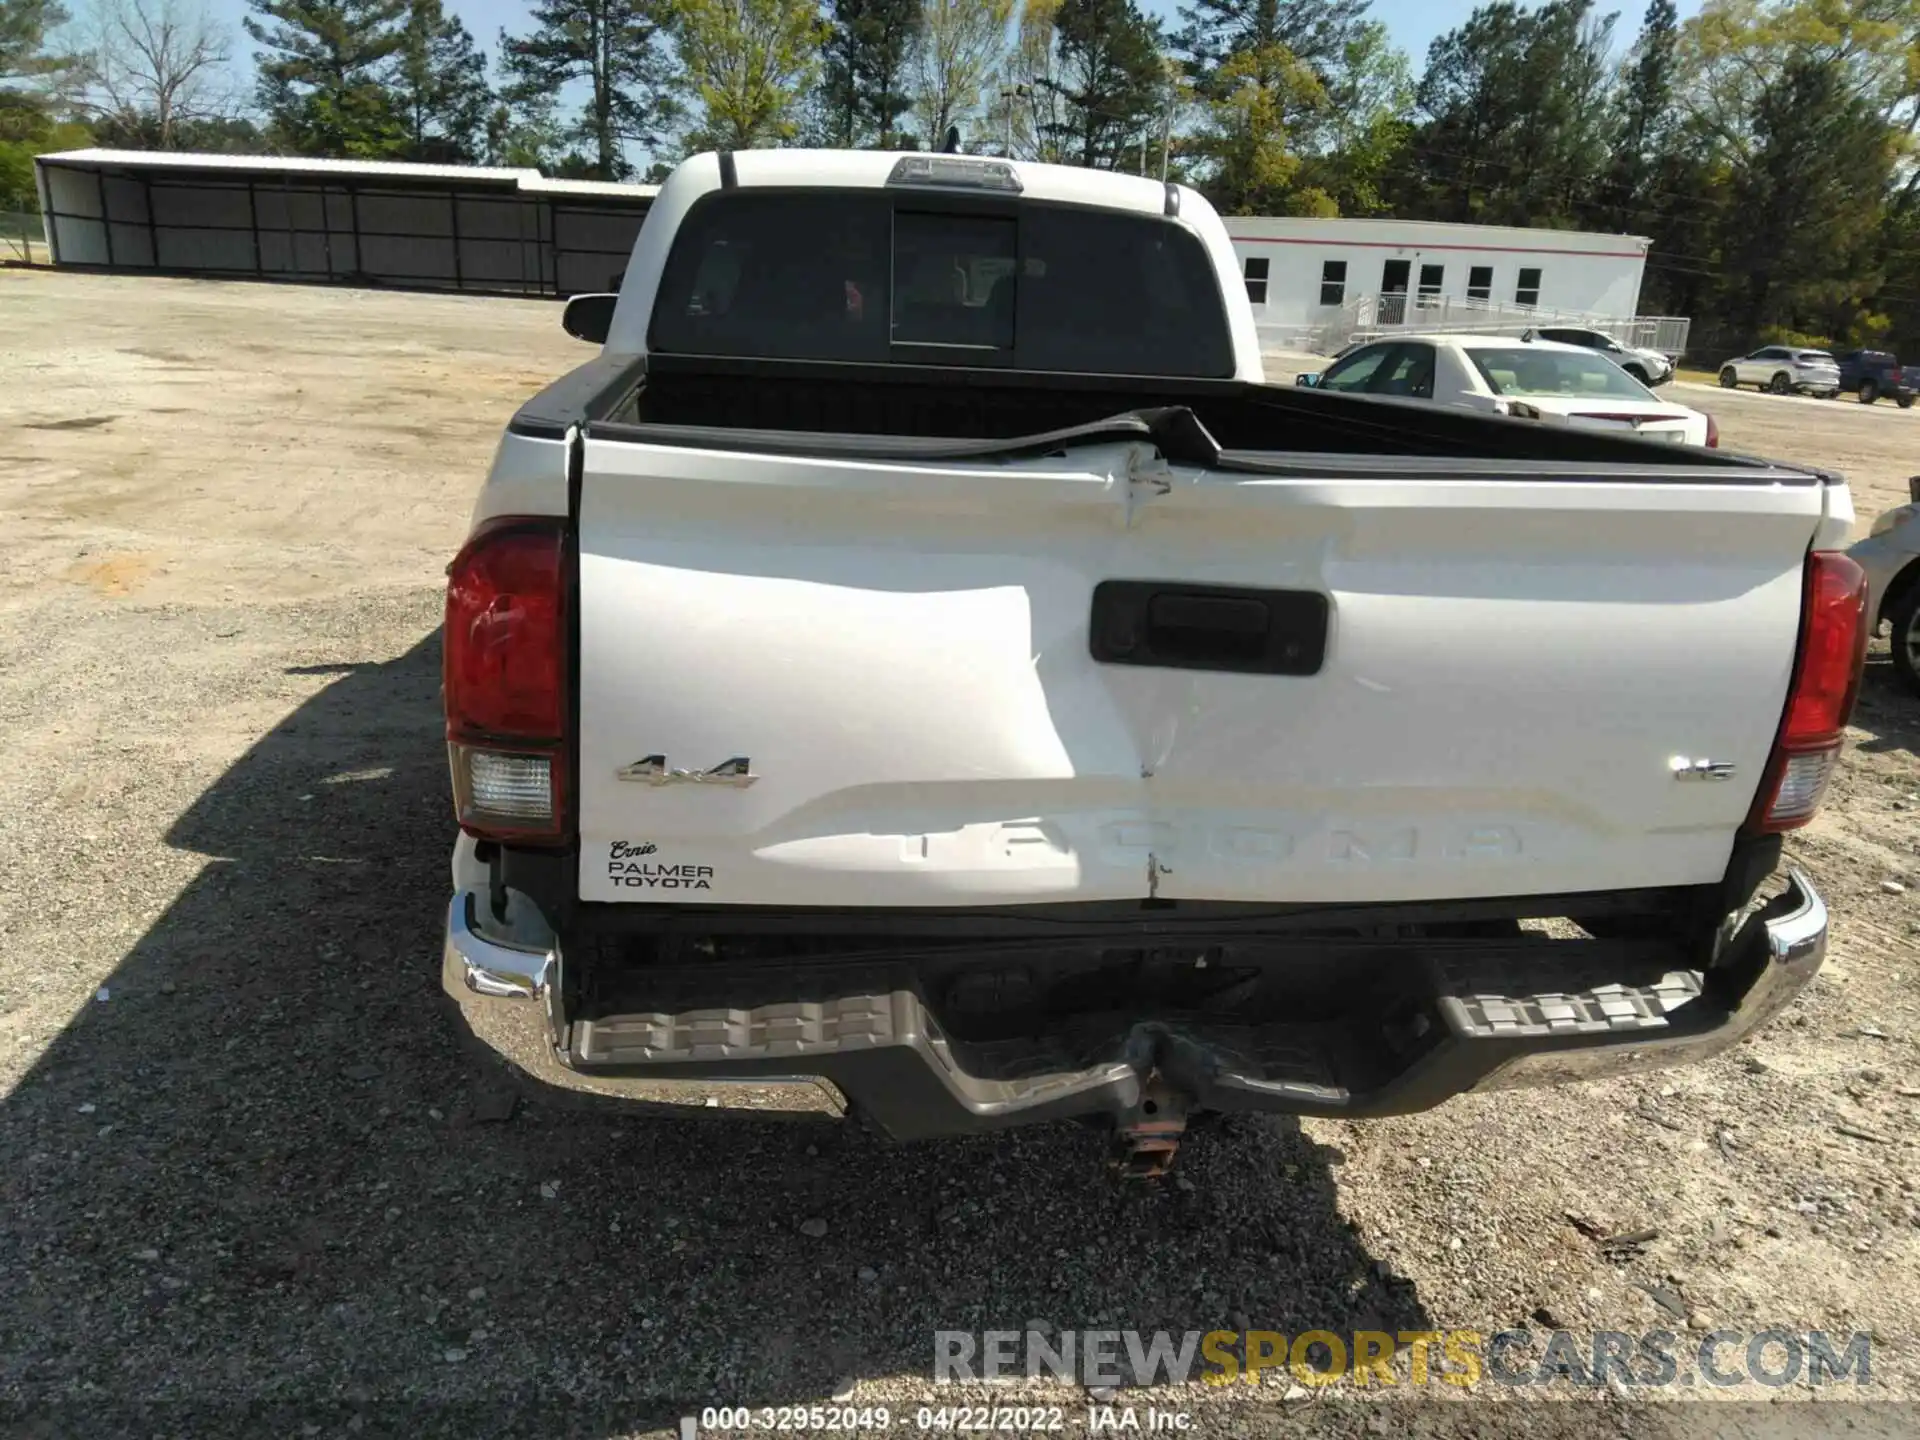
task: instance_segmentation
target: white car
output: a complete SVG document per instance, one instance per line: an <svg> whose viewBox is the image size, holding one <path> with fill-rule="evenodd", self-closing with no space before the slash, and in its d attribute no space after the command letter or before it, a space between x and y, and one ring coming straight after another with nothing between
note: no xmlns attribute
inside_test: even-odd
<svg viewBox="0 0 1920 1440"><path fill-rule="evenodd" d="M1823 350L1777 345L1763 347L1746 356L1733 358L1724 363L1719 372L1719 385L1729 390L1741 385L1754 385L1775 394L1810 393L1831 399L1838 395L1841 387L1840 368L1832 354Z"/></svg>
<svg viewBox="0 0 1920 1440"><path fill-rule="evenodd" d="M1298 376L1297 384L1340 392L1429 400L1478 410L1586 427L1629 431L1646 438L1717 448L1718 429L1713 417L1656 395L1606 356L1588 348L1540 339L1469 335L1414 335L1383 339L1351 349L1322 373Z"/></svg>

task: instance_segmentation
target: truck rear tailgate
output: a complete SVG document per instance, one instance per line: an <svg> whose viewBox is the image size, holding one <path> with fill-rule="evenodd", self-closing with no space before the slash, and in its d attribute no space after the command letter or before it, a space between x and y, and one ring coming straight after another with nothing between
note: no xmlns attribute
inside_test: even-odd
<svg viewBox="0 0 1920 1440"><path fill-rule="evenodd" d="M1823 486L1757 470L1638 476L1434 463L1432 478L1323 478L1256 474L1163 465L1144 441L1099 441L1042 457L972 463L854 460L652 444L588 435L579 500L578 818L583 900L800 906L953 906L1145 898L1291 902L1401 901L1710 883L1720 878L1779 725L1801 612L1802 562L1822 515ZM1677 779L1681 760L1732 769L1723 784Z"/></svg>

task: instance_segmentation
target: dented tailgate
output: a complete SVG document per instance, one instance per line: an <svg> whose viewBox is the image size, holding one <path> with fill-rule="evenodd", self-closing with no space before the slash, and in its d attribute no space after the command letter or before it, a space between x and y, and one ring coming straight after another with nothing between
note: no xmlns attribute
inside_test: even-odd
<svg viewBox="0 0 1920 1440"><path fill-rule="evenodd" d="M954 906L1137 898L1378 902L1704 883L1719 879L1772 743L1794 654L1804 556L1821 514L1822 490L1733 474L1696 480L1486 475L1331 479L1167 466L1144 441L1102 440L1041 457L961 463L834 459L587 438L579 503L579 892L585 900L827 906ZM1732 774L1724 784L1677 780L1678 764L1706 760Z"/></svg>

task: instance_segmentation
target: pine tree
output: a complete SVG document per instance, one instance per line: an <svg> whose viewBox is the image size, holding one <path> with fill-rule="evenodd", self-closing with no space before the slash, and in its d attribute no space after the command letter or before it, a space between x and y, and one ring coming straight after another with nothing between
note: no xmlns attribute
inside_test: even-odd
<svg viewBox="0 0 1920 1440"><path fill-rule="evenodd" d="M439 0L411 0L404 29L404 44L397 54L391 89L407 130L405 153L408 159L446 163L473 163L482 156L493 97L486 78L486 60L457 16L446 15Z"/></svg>
<svg viewBox="0 0 1920 1440"><path fill-rule="evenodd" d="M1636 218L1643 208L1643 192L1675 125L1674 88L1678 62L1678 20L1675 0L1650 0L1639 36L1615 100L1618 115L1603 209L1612 228L1624 231L1644 222Z"/></svg>
<svg viewBox="0 0 1920 1440"><path fill-rule="evenodd" d="M1051 122L1053 147L1074 163L1089 167L1118 168L1149 136L1156 145L1172 79L1160 50L1158 25L1142 14L1133 0L1062 0L1055 19L1060 76L1046 83L1060 102L1058 119Z"/></svg>
<svg viewBox="0 0 1920 1440"><path fill-rule="evenodd" d="M405 43L400 25L408 0L249 0L256 17L245 20L246 32L267 51L260 56L258 96L274 141L298 154L367 158L392 157L405 145L405 129L385 83L389 61Z"/></svg>
<svg viewBox="0 0 1920 1440"><path fill-rule="evenodd" d="M1872 247L1884 208L1896 147L1893 134L1870 99L1861 93L1844 59L1802 53L1788 60L1759 95L1752 121L1753 147L1732 175L1724 253L1735 290L1729 297L1730 318L1746 333L1757 334L1770 323L1795 328L1808 320L1836 330L1851 297L1849 280Z"/></svg>
<svg viewBox="0 0 1920 1440"><path fill-rule="evenodd" d="M1195 0L1179 9L1183 25L1173 39L1173 48L1185 61L1194 86L1205 98L1220 90L1219 69L1238 56L1282 50L1323 74L1335 68L1363 25L1369 0Z"/></svg>
<svg viewBox="0 0 1920 1440"><path fill-rule="evenodd" d="M584 166L596 179L624 180L633 170L623 151L626 142L649 148L659 143L679 113L673 93L676 78L663 24L669 13L664 0L541 0L531 11L537 28L529 36L501 38L503 67L512 80L508 98L525 106L549 98L571 82L585 82L589 91L586 106L567 135L591 151Z"/></svg>
<svg viewBox="0 0 1920 1440"><path fill-rule="evenodd" d="M48 49L48 35L66 23L70 16L56 0L0 0L0 96L8 105L25 104L25 92L13 88L19 81L43 81L60 75L76 66L76 57Z"/></svg>
<svg viewBox="0 0 1920 1440"><path fill-rule="evenodd" d="M1530 12L1504 1L1477 8L1462 26L1434 40L1418 91L1418 104L1427 117L1412 145L1416 183L1409 188L1409 207L1433 219L1528 226L1572 225L1590 209L1608 165L1607 58L1613 15L1594 20L1590 0L1553 0Z"/></svg>
<svg viewBox="0 0 1920 1440"><path fill-rule="evenodd" d="M880 149L896 149L898 121L912 105L909 65L914 58L923 23L922 0L833 0L831 26L825 49L824 92L838 143L848 147L869 143Z"/></svg>

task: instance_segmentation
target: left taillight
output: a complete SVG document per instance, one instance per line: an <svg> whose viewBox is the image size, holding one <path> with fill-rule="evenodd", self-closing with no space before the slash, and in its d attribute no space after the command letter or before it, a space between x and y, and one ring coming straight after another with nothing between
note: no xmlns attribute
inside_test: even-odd
<svg viewBox="0 0 1920 1440"><path fill-rule="evenodd" d="M1866 614L1867 580L1860 566L1843 552L1815 551L1806 561L1800 641L1782 723L1746 828L1751 832L1774 833L1803 826L1816 814L1838 760L1860 681L1868 629Z"/></svg>
<svg viewBox="0 0 1920 1440"><path fill-rule="evenodd" d="M565 527L559 520L509 516L488 522L468 540L448 569L444 633L443 698L456 812L463 829L481 838L552 842L563 838L565 810L567 671Z"/></svg>

